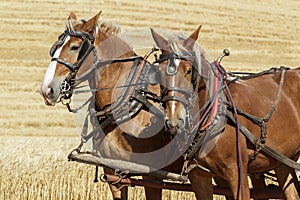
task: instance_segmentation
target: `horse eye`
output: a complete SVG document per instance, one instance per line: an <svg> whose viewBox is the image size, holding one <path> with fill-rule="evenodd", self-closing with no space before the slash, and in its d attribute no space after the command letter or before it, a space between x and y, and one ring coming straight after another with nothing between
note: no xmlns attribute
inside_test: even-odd
<svg viewBox="0 0 300 200"><path fill-rule="evenodd" d="M79 46L75 45L73 46L71 46L71 51L77 51L79 48Z"/></svg>
<svg viewBox="0 0 300 200"><path fill-rule="evenodd" d="M187 75L191 74L192 70L190 69L188 69L186 73Z"/></svg>

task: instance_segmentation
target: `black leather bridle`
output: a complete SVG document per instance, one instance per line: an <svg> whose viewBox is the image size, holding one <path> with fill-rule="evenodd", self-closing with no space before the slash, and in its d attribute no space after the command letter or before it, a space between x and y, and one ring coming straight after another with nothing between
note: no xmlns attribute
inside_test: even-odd
<svg viewBox="0 0 300 200"><path fill-rule="evenodd" d="M70 72L61 85L61 99L70 99L72 96L73 91L75 82L75 77L81 66L90 53L95 49L94 42L95 39L92 31L88 34L84 32L75 30L73 31L68 30L70 29L66 29L63 34L61 34L58 38L58 39L51 48L49 53L52 58L51 61L55 61L67 67L70 71ZM81 45L76 63L72 64L62 59L54 57L55 51L64 44L65 41L68 36L76 37L82 39L83 41Z"/></svg>
<svg viewBox="0 0 300 200"><path fill-rule="evenodd" d="M199 73L198 72L195 66L196 65L196 61L195 56L193 53L189 53L185 55L184 54L180 56L173 52L172 53L166 54L161 54L159 58L153 63L160 63L166 61L167 61L166 74L167 76L171 77L176 75L178 71L178 66L175 65L175 59L184 60L189 62L193 65L192 76L192 84L195 86L194 82L197 82L197 77ZM184 104L187 109L188 109L192 106L190 102L191 97L192 98L194 91L192 90L196 89L194 87L190 90L183 88L172 86L162 86L162 94L161 99L162 97L162 103L165 103L166 101L173 100L178 101ZM181 97L182 96L169 95L167 94L171 91L178 92L184 95L185 98Z"/></svg>

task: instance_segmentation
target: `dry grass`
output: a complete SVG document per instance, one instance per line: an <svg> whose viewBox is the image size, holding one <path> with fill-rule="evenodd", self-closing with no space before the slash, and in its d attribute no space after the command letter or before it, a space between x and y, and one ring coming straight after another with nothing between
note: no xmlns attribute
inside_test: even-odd
<svg viewBox="0 0 300 200"><path fill-rule="evenodd" d="M1 137L2 153L0 153L1 159L6 162L1 162L0 169L1 174L0 179L0 200L15 199L93 199L107 199L110 194L106 184L97 184L93 183L93 167L87 165L72 163L68 162L66 158L68 150L72 148L72 143L76 143L75 138L64 138L42 137L29 138L25 137Z"/></svg>
<svg viewBox="0 0 300 200"><path fill-rule="evenodd" d="M84 200L93 199L106 200L112 198L107 184L101 183L94 183L94 167L87 165L78 163L68 162L66 156L78 141L76 137L23 137L19 136L9 137L1 137L0 144L2 148L0 154L1 159L0 166L0 200L23 200L27 199L42 200L51 199L55 200L60 199L72 199ZM194 199L193 193L164 191L163 196L163 200L172 199ZM129 188L129 199L136 200L145 199L143 190L140 186L133 188Z"/></svg>
<svg viewBox="0 0 300 200"><path fill-rule="evenodd" d="M0 112L0 199L92 199L107 199L110 194L107 189L107 185L93 183L94 167L67 162L66 157L79 140L77 131L74 126L73 117L64 107L60 106L53 108L46 107L38 93L39 87L50 58L48 54L49 48L64 28L64 22L70 11L75 11L79 17L85 18L103 10L103 18L119 23L124 27L128 29L140 27L161 27L191 33L199 24L203 24L199 42L212 58L216 58L224 48L230 48L232 55L224 60L223 65L230 70L257 71L275 66L285 65L293 67L298 66L300 51L300 2L296 0L281 1L277 0L270 1L248 0L223 1L219 0L202 1L194 0L173 0L166 2L155 0L128 1L123 0L101 1L54 0L48 1L26 0L1 1L0 22ZM164 199L192 199L193 195L189 193L164 191ZM144 194L140 188L132 188L131 199L139 199Z"/></svg>

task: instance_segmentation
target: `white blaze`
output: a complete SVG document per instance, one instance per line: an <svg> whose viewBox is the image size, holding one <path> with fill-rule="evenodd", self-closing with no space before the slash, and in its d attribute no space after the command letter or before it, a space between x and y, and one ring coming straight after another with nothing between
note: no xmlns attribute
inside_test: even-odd
<svg viewBox="0 0 300 200"><path fill-rule="evenodd" d="M52 81L54 77L56 69L57 61L51 61L48 67L44 76L44 77L41 88L41 92L46 91L47 91L49 85ZM53 56L53 58L58 58L64 45L70 40L70 36L67 36L67 37L64 42L64 44L59 47L55 52Z"/></svg>
<svg viewBox="0 0 300 200"><path fill-rule="evenodd" d="M171 111L172 115L174 115L176 110L176 101L172 101L171 104L172 104L171 107ZM178 68L181 61L180 59L175 59L174 62L176 69ZM170 80L172 81L171 85L173 87L174 87L176 83L175 84L175 80L174 78ZM172 91L171 94L173 96L175 96L175 91Z"/></svg>
<svg viewBox="0 0 300 200"><path fill-rule="evenodd" d="M181 60L179 59L175 59L174 62L175 66L178 67L180 63Z"/></svg>

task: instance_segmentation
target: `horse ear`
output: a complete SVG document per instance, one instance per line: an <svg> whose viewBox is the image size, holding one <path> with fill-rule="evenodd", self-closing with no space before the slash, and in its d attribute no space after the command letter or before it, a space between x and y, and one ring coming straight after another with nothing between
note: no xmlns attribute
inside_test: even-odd
<svg viewBox="0 0 300 200"><path fill-rule="evenodd" d="M168 43L166 39L159 34L154 31L155 30L151 28L151 33L154 40L157 46L162 50L166 50L166 49L168 45Z"/></svg>
<svg viewBox="0 0 300 200"><path fill-rule="evenodd" d="M70 12L68 19L69 20L77 20L77 17L75 13L74 12Z"/></svg>
<svg viewBox="0 0 300 200"><path fill-rule="evenodd" d="M200 30L202 26L201 24L189 37L189 38L185 40L184 45L187 49L193 49L194 44L195 42L198 38Z"/></svg>
<svg viewBox="0 0 300 200"><path fill-rule="evenodd" d="M87 32L92 32L95 28L98 22L98 20L102 12L101 10L99 13L90 19L85 23L84 28Z"/></svg>

